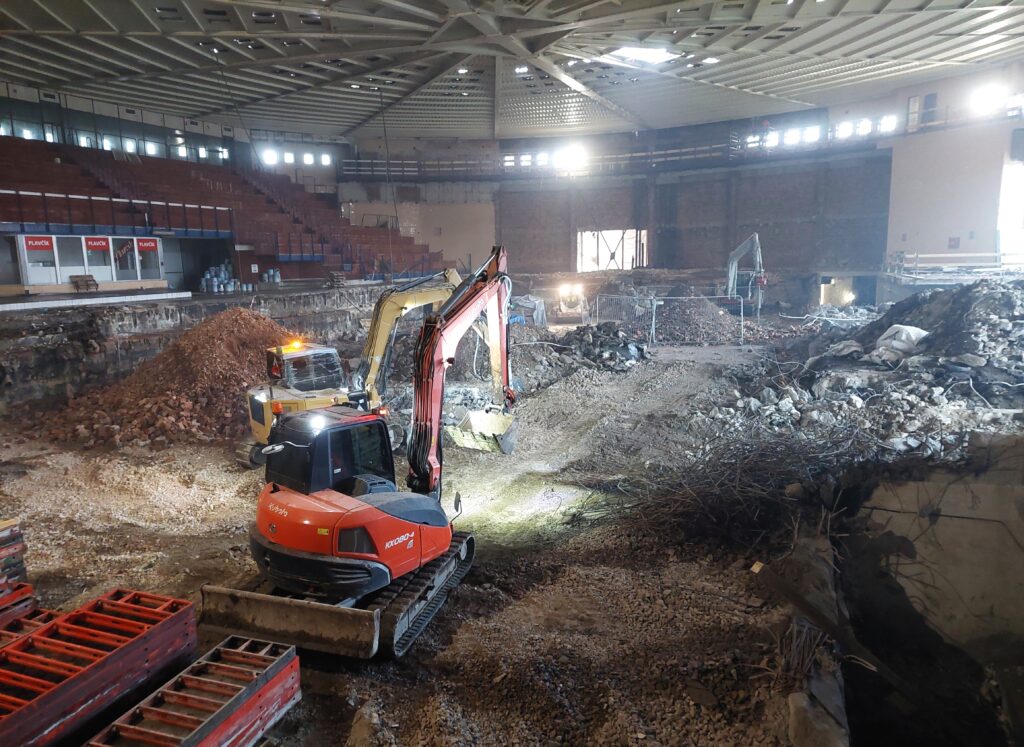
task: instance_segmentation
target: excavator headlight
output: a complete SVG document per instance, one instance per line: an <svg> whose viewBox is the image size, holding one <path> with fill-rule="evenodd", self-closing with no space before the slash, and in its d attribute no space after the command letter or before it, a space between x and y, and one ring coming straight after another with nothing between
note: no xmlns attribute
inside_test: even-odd
<svg viewBox="0 0 1024 747"><path fill-rule="evenodd" d="M376 548L370 536L364 527L357 527L349 529L343 529L339 531L338 540L338 553L347 553L376 554Z"/></svg>
<svg viewBox="0 0 1024 747"><path fill-rule="evenodd" d="M376 408L374 408L373 412L378 415L384 418L388 418L390 415L390 409L385 405L381 405Z"/></svg>
<svg viewBox="0 0 1024 747"><path fill-rule="evenodd" d="M572 291L572 286L569 283L563 284L559 287L559 292L560 296L566 296L570 295Z"/></svg>
<svg viewBox="0 0 1024 747"><path fill-rule="evenodd" d="M573 290L576 295L581 295L583 291L583 287L582 284L576 284L573 286Z"/></svg>

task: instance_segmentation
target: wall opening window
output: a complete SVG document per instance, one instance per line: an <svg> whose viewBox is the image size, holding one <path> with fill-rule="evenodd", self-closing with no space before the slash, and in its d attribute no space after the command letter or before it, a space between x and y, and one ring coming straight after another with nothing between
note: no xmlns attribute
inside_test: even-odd
<svg viewBox="0 0 1024 747"><path fill-rule="evenodd" d="M325 153L321 155L321 166L330 166L332 162L332 158L330 154Z"/></svg>
<svg viewBox="0 0 1024 747"><path fill-rule="evenodd" d="M609 229L611 230L581 231L577 233L577 259L576 268L578 272L587 272L605 270L629 270L647 265L647 231L643 229Z"/></svg>
<svg viewBox="0 0 1024 747"><path fill-rule="evenodd" d="M314 157L312 153L305 153L303 156L303 164L308 165L313 165L314 161Z"/></svg>
<svg viewBox="0 0 1024 747"><path fill-rule="evenodd" d="M293 152L286 151L283 155L283 160L285 164L293 164L295 161L295 156Z"/></svg>

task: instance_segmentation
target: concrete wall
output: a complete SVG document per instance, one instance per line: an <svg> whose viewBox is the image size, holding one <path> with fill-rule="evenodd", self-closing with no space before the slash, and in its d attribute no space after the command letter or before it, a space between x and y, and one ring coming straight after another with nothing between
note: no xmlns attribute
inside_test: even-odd
<svg viewBox="0 0 1024 747"><path fill-rule="evenodd" d="M18 312L0 313L0 414L12 405L32 400L59 401L78 394L95 385L105 385L134 371L141 363L156 355L182 333L208 317L235 305L249 307L310 338L329 343L362 335L360 319L368 316L382 286L371 287L266 296L242 296L222 300L101 307L32 313Z"/></svg>
<svg viewBox="0 0 1024 747"><path fill-rule="evenodd" d="M968 126L919 133L892 140L892 186L887 246L889 256L901 251L907 254L942 255L925 260L933 264L951 264L970 259L955 254L983 254L986 261L993 262L998 248L997 229L1003 168L1008 159L1012 130L1024 125L1018 120L995 120Z"/></svg>

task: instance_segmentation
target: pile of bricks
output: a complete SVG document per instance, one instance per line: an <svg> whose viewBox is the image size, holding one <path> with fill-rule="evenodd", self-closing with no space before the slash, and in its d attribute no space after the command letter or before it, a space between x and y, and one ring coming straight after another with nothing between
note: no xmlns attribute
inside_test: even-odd
<svg viewBox="0 0 1024 747"><path fill-rule="evenodd" d="M205 441L238 436L247 426L245 393L248 388L266 379L266 349L285 343L295 335L261 314L240 308L233 308L207 319L181 336L170 346L123 381L71 401L66 409L54 418L48 430L48 436L59 441L78 441L88 446L99 444L149 446L158 447L177 442Z"/></svg>

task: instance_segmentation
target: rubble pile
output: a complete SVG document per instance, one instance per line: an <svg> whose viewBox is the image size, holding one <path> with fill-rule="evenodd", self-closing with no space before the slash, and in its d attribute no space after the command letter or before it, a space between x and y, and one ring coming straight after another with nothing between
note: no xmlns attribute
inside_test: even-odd
<svg viewBox="0 0 1024 747"><path fill-rule="evenodd" d="M513 377L519 380L521 388L528 392L543 388L581 368L624 372L639 362L649 358L646 344L631 337L614 322L605 322L598 325L586 325L578 327L559 337L548 337L547 332L538 328L516 328L513 332L510 352Z"/></svg>
<svg viewBox="0 0 1024 747"><path fill-rule="evenodd" d="M97 444L159 446L174 442L192 441L235 436L248 425L243 394L246 389L266 378L265 349L285 342L294 335L267 317L242 308L233 308L207 319L181 336L166 349L121 382L70 401L66 409L56 415L48 430L48 436L60 441L79 441L88 446Z"/></svg>
<svg viewBox="0 0 1024 747"><path fill-rule="evenodd" d="M705 345L738 342L740 335L740 320L728 311L703 298L691 299L665 299L658 307L656 313L656 334L658 343L681 343Z"/></svg>
<svg viewBox="0 0 1024 747"><path fill-rule="evenodd" d="M726 427L749 428L751 418L770 428L855 426L876 442L879 458L909 453L924 457L960 457L967 431L1019 431L1024 425L1024 342L1024 282L981 281L972 285L920 294L894 305L883 317L853 330L831 329L809 342L810 359L775 364L722 400L705 415Z"/></svg>

